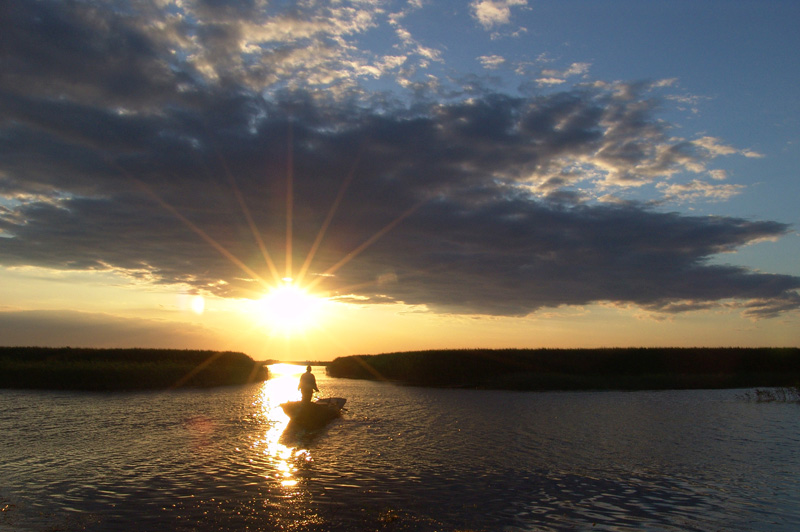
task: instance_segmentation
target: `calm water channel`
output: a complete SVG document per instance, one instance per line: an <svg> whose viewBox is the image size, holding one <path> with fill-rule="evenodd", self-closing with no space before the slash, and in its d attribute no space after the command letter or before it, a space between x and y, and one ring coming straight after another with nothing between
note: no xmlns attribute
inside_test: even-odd
<svg viewBox="0 0 800 532"><path fill-rule="evenodd" d="M70 531L449 530L603 530L800 531L800 405L758 404L741 400L742 391L531 393L410 388L375 382L329 379L316 369L323 394L349 398L345 416L316 435L289 433L279 403L296 395L297 375L276 376L266 383L246 387L149 393L102 394L0 390L0 531Z"/></svg>

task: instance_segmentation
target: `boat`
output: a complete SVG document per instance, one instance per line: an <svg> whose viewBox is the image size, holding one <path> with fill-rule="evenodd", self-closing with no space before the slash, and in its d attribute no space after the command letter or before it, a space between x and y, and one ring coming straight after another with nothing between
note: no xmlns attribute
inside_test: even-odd
<svg viewBox="0 0 800 532"><path fill-rule="evenodd" d="M280 405L286 415L291 419L291 423L306 429L315 429L322 428L334 419L341 416L341 411L346 401L346 398L336 398L332 397L319 399L314 402L309 402L295 401L284 403Z"/></svg>

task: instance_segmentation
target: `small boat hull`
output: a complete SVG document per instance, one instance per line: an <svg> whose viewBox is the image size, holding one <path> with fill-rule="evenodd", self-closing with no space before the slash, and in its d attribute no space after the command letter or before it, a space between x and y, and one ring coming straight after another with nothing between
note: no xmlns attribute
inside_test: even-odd
<svg viewBox="0 0 800 532"><path fill-rule="evenodd" d="M335 418L340 417L342 408L347 400L343 398L326 398L311 402L305 403L301 401L296 401L284 403L280 405L285 413L295 425L308 429L314 429L323 427Z"/></svg>

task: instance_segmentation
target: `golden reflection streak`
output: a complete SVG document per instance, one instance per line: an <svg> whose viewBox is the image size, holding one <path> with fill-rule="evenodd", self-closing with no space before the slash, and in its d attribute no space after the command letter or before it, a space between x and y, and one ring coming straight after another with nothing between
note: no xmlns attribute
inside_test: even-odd
<svg viewBox="0 0 800 532"><path fill-rule="evenodd" d="M254 440L252 446L255 451L263 454L267 461L267 470L263 476L268 480L276 481L282 488L291 489L299 483L295 475L298 469L297 463L312 461L312 457L308 450L296 447L289 446L282 442L282 437L290 421L279 405L284 402L298 399L297 382L304 370L303 366L288 364L273 364L269 366L270 379L264 382L256 401L259 410L258 415L267 422L268 429L261 437Z"/></svg>

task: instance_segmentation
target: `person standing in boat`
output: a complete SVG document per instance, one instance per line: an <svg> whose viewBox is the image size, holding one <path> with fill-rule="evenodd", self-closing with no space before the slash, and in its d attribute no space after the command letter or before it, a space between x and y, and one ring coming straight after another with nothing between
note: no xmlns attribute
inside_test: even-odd
<svg viewBox="0 0 800 532"><path fill-rule="evenodd" d="M306 369L305 373L301 375L298 387L302 394L302 401L307 403L310 402L314 392L319 392L316 382L316 379L312 372L310 364Z"/></svg>

